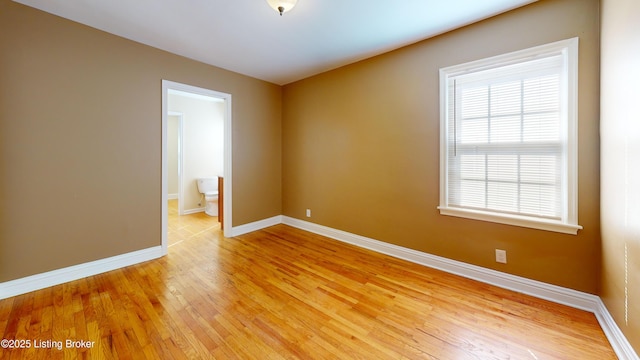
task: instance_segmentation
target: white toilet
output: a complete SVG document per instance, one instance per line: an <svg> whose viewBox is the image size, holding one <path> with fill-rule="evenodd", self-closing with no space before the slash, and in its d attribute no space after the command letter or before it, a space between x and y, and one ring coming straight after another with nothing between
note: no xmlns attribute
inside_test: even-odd
<svg viewBox="0 0 640 360"><path fill-rule="evenodd" d="M218 178L198 178L197 183L198 191L204 195L205 201L205 213L210 216L218 216Z"/></svg>

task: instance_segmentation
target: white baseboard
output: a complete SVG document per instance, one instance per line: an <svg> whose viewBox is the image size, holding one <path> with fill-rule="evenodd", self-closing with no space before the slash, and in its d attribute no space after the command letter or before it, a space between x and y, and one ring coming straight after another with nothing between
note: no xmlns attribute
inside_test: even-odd
<svg viewBox="0 0 640 360"><path fill-rule="evenodd" d="M157 258L163 256L162 246L151 248L85 263L51 271L1 283L0 284L0 299L3 299L71 281L113 270ZM237 236L274 225L282 223L282 216L274 216L274 217L243 225L232 228L231 236ZM189 211L189 213L195 213L204 211L204 208Z"/></svg>
<svg viewBox="0 0 640 360"><path fill-rule="evenodd" d="M613 319L606 307L598 296L505 273L449 259L410 249L324 226L282 215L282 223L340 241L405 260L510 290L522 293L594 313L611 345L619 358L625 360L640 360L628 341Z"/></svg>
<svg viewBox="0 0 640 360"><path fill-rule="evenodd" d="M214 217L218 216L218 214L214 215L212 215L206 214L205 208L197 208L193 209L185 210L182 215L187 215L199 213L204 213L209 216ZM217 209L216 212L217 214Z"/></svg>
<svg viewBox="0 0 640 360"><path fill-rule="evenodd" d="M178 199L178 194L176 193L174 194L168 194L167 199L169 200L173 200Z"/></svg>
<svg viewBox="0 0 640 360"><path fill-rule="evenodd" d="M489 269L410 249L331 228L284 216L283 223L292 226L364 248L429 267L522 293L592 312L597 308L597 296L517 276Z"/></svg>
<svg viewBox="0 0 640 360"><path fill-rule="evenodd" d="M624 360L639 360L640 358L628 341L620 329L604 304L600 298L598 300L598 308L594 313L602 329L619 359Z"/></svg>
<svg viewBox="0 0 640 360"><path fill-rule="evenodd" d="M158 246L111 257L68 267L9 281L0 283L0 299L3 299L52 286L94 275L128 266L161 257L162 255L162 246Z"/></svg>
<svg viewBox="0 0 640 360"><path fill-rule="evenodd" d="M283 223L282 216L278 215L273 217L258 221L238 226L231 228L231 236L237 236L251 232L255 231L271 226Z"/></svg>
<svg viewBox="0 0 640 360"><path fill-rule="evenodd" d="M186 209L183 211L183 215L196 214L194 213L204 212L205 210L204 206L203 208Z"/></svg>
<svg viewBox="0 0 640 360"><path fill-rule="evenodd" d="M623 360L640 360L638 356L618 326L602 301L598 296L509 274L437 256L391 244L354 234L286 216L281 215L231 228L231 236L237 236L282 223L340 241L405 260L475 280L594 313L617 356ZM162 247L158 246L91 262L52 271L2 283L0 283L0 299L6 298L109 271L157 258L163 256Z"/></svg>

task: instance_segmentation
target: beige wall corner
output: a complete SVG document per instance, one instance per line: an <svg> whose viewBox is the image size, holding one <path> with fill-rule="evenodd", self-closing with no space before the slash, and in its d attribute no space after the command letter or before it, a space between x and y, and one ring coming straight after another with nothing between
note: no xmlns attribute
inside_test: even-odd
<svg viewBox="0 0 640 360"><path fill-rule="evenodd" d="M636 351L640 353L640 280L640 110L638 103L640 95L640 2L633 0L601 0L601 171L602 233L603 251L601 297L618 325Z"/></svg>

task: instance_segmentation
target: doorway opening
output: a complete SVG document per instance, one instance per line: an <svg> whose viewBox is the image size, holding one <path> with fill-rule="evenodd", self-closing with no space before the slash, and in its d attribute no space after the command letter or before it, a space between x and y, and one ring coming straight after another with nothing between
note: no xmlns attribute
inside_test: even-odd
<svg viewBox="0 0 640 360"><path fill-rule="evenodd" d="M224 184L221 188L218 196L221 203L219 218L225 237L230 236L232 220L232 191L231 116L231 95L226 93L165 80L162 80L162 227L162 254L167 254L169 245L168 230L169 198L175 198L178 204L176 210L180 215L203 211L205 198L197 193L196 178L209 177L220 177ZM192 142L200 141L210 148L204 160L194 155L195 161L185 147L189 142L189 131L184 131L190 115L182 111L177 111L174 102L182 103L181 98L187 103L207 105L207 109L211 108L215 116L200 121L202 129L194 129L197 123L196 118L209 115L190 116L193 122L190 126L201 139L193 139ZM196 107L194 112L199 111L197 105L192 105ZM203 128L213 132L208 134ZM208 165L201 165L204 161ZM197 153L193 149L192 154Z"/></svg>

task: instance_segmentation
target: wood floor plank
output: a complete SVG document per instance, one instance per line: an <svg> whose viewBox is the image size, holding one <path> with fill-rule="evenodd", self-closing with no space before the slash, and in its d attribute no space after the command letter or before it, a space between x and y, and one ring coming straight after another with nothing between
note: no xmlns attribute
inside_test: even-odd
<svg viewBox="0 0 640 360"><path fill-rule="evenodd" d="M283 225L279 225L233 238L223 238L217 219L201 214L178 216L175 209L170 212L170 253L163 258L0 301L0 338L36 341L92 341L92 348L52 348L0 349L1 359L377 359L616 359L615 355L593 314L474 281L366 250Z"/></svg>

